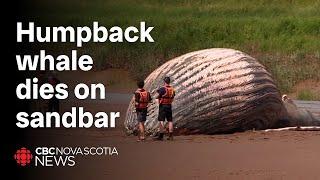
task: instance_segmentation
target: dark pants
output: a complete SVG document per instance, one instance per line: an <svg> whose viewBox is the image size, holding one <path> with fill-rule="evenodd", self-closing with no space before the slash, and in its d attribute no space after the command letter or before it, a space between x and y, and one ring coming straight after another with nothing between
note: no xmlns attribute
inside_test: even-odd
<svg viewBox="0 0 320 180"><path fill-rule="evenodd" d="M147 113L147 109L136 109L137 117L138 122L145 122L146 121Z"/></svg>
<svg viewBox="0 0 320 180"><path fill-rule="evenodd" d="M169 122L173 121L172 120L172 106L170 105L165 104L165 105L160 104L159 107L159 112L158 121L163 121L167 120Z"/></svg>

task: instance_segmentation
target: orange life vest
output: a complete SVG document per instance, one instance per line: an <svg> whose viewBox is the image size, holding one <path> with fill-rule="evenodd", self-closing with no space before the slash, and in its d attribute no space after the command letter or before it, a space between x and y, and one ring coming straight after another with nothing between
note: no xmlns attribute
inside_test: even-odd
<svg viewBox="0 0 320 180"><path fill-rule="evenodd" d="M164 86L165 90L165 94L161 96L163 97L160 98L160 104L172 104L174 98L175 92L173 87L169 86Z"/></svg>
<svg viewBox="0 0 320 180"><path fill-rule="evenodd" d="M140 99L139 97L138 104L137 103L136 108L142 109L147 108L147 106L149 102L149 95L147 91L145 91L137 90L136 93L139 93Z"/></svg>

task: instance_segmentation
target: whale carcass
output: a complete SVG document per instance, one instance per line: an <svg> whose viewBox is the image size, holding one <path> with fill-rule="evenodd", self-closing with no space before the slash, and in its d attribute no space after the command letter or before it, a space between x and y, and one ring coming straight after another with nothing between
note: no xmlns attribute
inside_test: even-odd
<svg viewBox="0 0 320 180"><path fill-rule="evenodd" d="M270 73L257 60L242 52L231 49L213 48L192 52L173 59L165 63L151 73L145 80L145 89L151 92L153 100L148 109L148 113L147 120L145 124L146 130L149 134L155 134L158 130L158 105L155 99L157 95L156 90L163 85L163 77L169 76L176 91L176 96L172 105L173 113L173 120L176 134L192 134L196 133L209 134L224 133L242 131L250 129L262 129L271 128L275 126L279 120L286 116L286 111L281 99L280 93L274 82ZM136 114L134 111L134 98L132 98L126 114L125 125L127 133L133 133L137 128Z"/></svg>

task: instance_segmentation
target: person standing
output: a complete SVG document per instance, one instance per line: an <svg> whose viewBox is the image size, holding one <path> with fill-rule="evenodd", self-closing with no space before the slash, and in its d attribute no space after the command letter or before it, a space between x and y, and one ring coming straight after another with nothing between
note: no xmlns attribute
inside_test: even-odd
<svg viewBox="0 0 320 180"><path fill-rule="evenodd" d="M173 131L172 112L172 103L175 95L175 91L173 87L171 86L170 85L170 79L169 77L165 77L164 80L164 86L163 86L157 90L158 96L157 98L159 103L159 113L158 117L159 125L160 132L158 137L154 140L163 140L164 132L164 121L166 120L168 121L169 133L168 140L173 140Z"/></svg>
<svg viewBox="0 0 320 180"><path fill-rule="evenodd" d="M144 86L144 81L138 81L137 84L138 88L135 92L135 106L136 110L139 129L138 141L142 141L145 140L145 129L144 124L146 120L147 114L148 103L152 102L151 101L151 98L150 93L143 88Z"/></svg>

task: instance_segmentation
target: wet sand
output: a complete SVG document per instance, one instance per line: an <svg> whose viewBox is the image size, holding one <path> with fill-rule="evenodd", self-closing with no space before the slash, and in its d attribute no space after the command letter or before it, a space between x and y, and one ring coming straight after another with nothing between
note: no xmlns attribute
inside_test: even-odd
<svg viewBox="0 0 320 180"><path fill-rule="evenodd" d="M239 180L274 179L320 179L320 131L292 131L272 132L254 131L224 135L203 135L181 136L175 137L173 141L154 142L150 137L144 142L136 142L137 138L133 136L126 136L123 130L123 124L128 102L128 93L134 92L134 83L128 80L130 89L126 82L120 86L110 87L110 79L129 79L124 73L106 72L103 77L100 73L92 73L82 78L85 83L105 80L104 84L109 85L106 92L127 93L126 97L115 96L102 100L79 101L72 98L62 102L62 111L68 111L73 106L82 106L93 113L100 111L120 111L122 118L116 123L117 129L40 129L30 130L26 137L30 146L57 146L78 147L105 146L116 147L119 152L119 156L76 156L76 167L39 167L29 168L25 177L29 179L96 179L110 179L114 180L123 179L140 180L159 179L218 179L235 179ZM74 77L67 74L63 81L72 84ZM114 76L120 74L118 78Z"/></svg>
<svg viewBox="0 0 320 180"><path fill-rule="evenodd" d="M118 104L103 105L99 103L81 103L76 106L82 105L93 112L102 110L107 112L120 110L121 118L116 129L61 129L31 130L27 137L31 145L38 146L66 146L70 147L85 146L115 146L119 152L119 156L82 156L76 157L76 167L40 167L31 168L27 171L29 179L150 179L273 179L320 179L319 169L320 165L320 131L303 131L269 132L255 131L225 135L203 135L181 136L175 137L174 141L155 142L148 138L146 142L136 142L136 136L126 136L123 130L123 121L125 117L126 105ZM63 109L67 110L71 104L63 103Z"/></svg>

